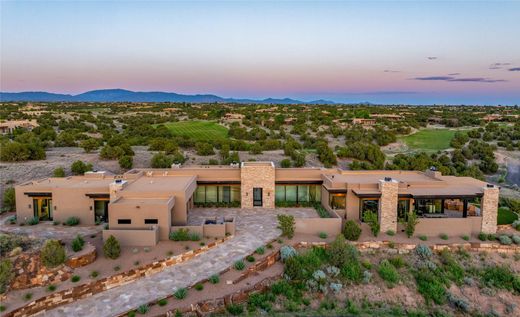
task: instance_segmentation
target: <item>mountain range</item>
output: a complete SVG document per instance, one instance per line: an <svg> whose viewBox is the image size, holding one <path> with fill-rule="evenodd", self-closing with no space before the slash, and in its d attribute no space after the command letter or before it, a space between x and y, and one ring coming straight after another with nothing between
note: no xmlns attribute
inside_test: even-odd
<svg viewBox="0 0 520 317"><path fill-rule="evenodd" d="M169 92L138 92L121 89L104 89L102 90L94 90L75 95L44 92L0 92L0 101L21 101L44 102L178 102L201 103L245 103L268 104L334 104L334 101L324 100L317 100L306 102L288 98L278 99L274 98L260 99L262 100L248 99L226 98L210 94L198 94L192 95L180 94Z"/></svg>

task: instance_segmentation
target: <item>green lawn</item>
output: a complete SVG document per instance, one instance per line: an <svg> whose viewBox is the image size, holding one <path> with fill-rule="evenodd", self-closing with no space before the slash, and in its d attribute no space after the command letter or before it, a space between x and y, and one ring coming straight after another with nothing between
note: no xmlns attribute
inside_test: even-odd
<svg viewBox="0 0 520 317"><path fill-rule="evenodd" d="M224 139L228 138L228 129L214 122L208 121L183 121L179 122L172 122L163 124L175 135L178 136L187 136L196 141L206 141L218 139Z"/></svg>
<svg viewBox="0 0 520 317"><path fill-rule="evenodd" d="M418 151L434 152L446 149L450 147L450 142L457 130L447 129L423 129L415 133L401 138L401 139L411 150Z"/></svg>
<svg viewBox="0 0 520 317"><path fill-rule="evenodd" d="M518 216L517 214L513 212L507 207L499 207L498 212L498 219L497 221L498 225L510 224L517 220Z"/></svg>

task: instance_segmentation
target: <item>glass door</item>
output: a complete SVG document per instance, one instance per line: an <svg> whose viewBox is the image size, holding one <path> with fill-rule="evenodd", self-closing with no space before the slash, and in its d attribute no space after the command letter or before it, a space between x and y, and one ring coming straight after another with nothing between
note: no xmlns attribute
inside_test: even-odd
<svg viewBox="0 0 520 317"><path fill-rule="evenodd" d="M263 205L262 200L262 188L253 188L253 206L261 206Z"/></svg>
<svg viewBox="0 0 520 317"><path fill-rule="evenodd" d="M33 198L33 205L34 217L37 217L40 221L52 220L52 199L48 198Z"/></svg>
<svg viewBox="0 0 520 317"><path fill-rule="evenodd" d="M94 203L95 214L95 218L96 222L98 220L102 222L108 222L108 208L109 200L95 200Z"/></svg>

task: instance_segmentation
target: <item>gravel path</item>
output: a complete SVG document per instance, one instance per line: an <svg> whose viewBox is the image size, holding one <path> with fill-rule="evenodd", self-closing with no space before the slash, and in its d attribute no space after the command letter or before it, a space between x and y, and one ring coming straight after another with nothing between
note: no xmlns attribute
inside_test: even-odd
<svg viewBox="0 0 520 317"><path fill-rule="evenodd" d="M138 307L138 306L171 294L180 288L191 286L198 282L224 270L254 251L254 250L279 236L280 232L277 228L276 213L293 213L299 217L309 217L316 216L315 210L309 209L283 211L279 210L275 211L258 209L252 210L227 209L226 216L238 216L236 236L220 245L184 263L168 268L161 272L138 280L129 284L114 288L84 299L39 314L39 316L65 316L92 317L113 316ZM195 222L208 215L220 214L220 211L201 209L190 212L191 222Z"/></svg>

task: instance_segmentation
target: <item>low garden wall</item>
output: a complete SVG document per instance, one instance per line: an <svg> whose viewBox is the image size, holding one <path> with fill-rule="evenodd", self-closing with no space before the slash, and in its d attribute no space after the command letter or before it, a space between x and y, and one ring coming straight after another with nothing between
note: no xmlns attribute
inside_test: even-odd
<svg viewBox="0 0 520 317"><path fill-rule="evenodd" d="M232 218L230 222L226 222L219 224L206 224L186 226L172 226L170 231L177 231L183 229L187 229L191 233L195 233L202 237L219 238L223 238L227 236L231 236L235 234L236 227L234 218Z"/></svg>
<svg viewBox="0 0 520 317"><path fill-rule="evenodd" d="M114 236L118 240L120 245L127 246L154 246L158 243L159 239L159 229L156 225L151 229L123 229L103 230L103 240L106 241L110 235Z"/></svg>
<svg viewBox="0 0 520 317"><path fill-rule="evenodd" d="M334 236L340 234L342 230L343 221L334 210L327 210L331 217L332 218L295 218L295 233L308 234L312 234L314 235L323 232L330 236Z"/></svg>
<svg viewBox="0 0 520 317"><path fill-rule="evenodd" d="M85 298L112 288L124 285L143 277L157 273L169 267L185 262L213 248L227 240L227 237L208 244L196 250L191 250L179 255L170 257L162 260L153 262L128 271L107 277L88 283L84 284L65 290L51 294L33 301L28 304L3 315L5 317L20 317L31 316L40 312L44 311Z"/></svg>
<svg viewBox="0 0 520 317"><path fill-rule="evenodd" d="M76 268L80 267L85 266L92 263L96 260L97 256L96 248L88 242L84 247L84 248L79 254L69 258L66 262L66 265L72 268Z"/></svg>
<svg viewBox="0 0 520 317"><path fill-rule="evenodd" d="M421 218L420 217L415 229L415 234L420 235L433 236L437 236L441 234L446 234L449 236L457 236L468 235L468 236L477 234L481 231L482 217L473 216L475 217L459 218Z"/></svg>

